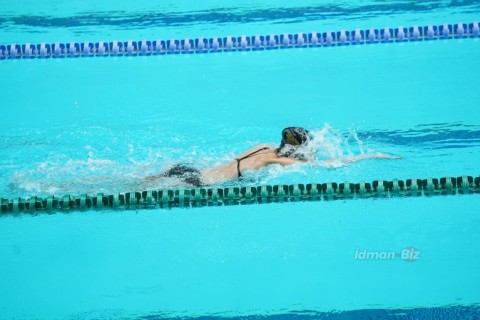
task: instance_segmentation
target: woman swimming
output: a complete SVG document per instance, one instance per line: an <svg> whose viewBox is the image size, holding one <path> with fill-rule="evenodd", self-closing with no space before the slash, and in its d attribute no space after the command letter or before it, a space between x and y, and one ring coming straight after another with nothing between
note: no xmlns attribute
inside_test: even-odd
<svg viewBox="0 0 480 320"><path fill-rule="evenodd" d="M234 161L215 167L209 169L201 170L182 164L178 164L161 174L145 178L150 181L166 177L177 177L186 184L197 187L217 184L229 179L240 178L243 172L249 170L257 170L272 164L277 164L285 166L308 161L303 147L304 147L312 140L312 136L308 130L300 127L287 127L282 132L282 139L279 148L268 145L259 145L245 152L237 157ZM324 163L329 163L337 161L344 163L350 163L373 158L382 159L395 159L399 157L382 154L373 154L369 155L351 156L340 159L333 159L323 160Z"/></svg>

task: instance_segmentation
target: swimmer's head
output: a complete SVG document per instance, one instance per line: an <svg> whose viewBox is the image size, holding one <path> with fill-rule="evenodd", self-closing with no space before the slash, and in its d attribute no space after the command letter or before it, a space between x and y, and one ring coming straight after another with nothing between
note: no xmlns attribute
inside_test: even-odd
<svg viewBox="0 0 480 320"><path fill-rule="evenodd" d="M294 146L298 146L306 143L312 139L312 137L309 131L303 128L299 127L289 127L282 130L282 138L280 146L281 149L286 144Z"/></svg>
<svg viewBox="0 0 480 320"><path fill-rule="evenodd" d="M311 139L312 141L312 136L309 131L303 128L299 127L289 127L282 130L282 139L279 147L276 151L279 156L288 157L304 160L306 159L306 155L299 151L299 147L307 144Z"/></svg>

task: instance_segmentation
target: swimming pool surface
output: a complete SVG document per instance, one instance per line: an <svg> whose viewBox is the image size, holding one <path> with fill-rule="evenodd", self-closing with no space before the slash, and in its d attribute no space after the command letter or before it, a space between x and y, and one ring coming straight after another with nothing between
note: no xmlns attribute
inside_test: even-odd
<svg viewBox="0 0 480 320"><path fill-rule="evenodd" d="M0 194L2 198L110 193L169 188L169 183L146 184L143 179L181 161L203 169L234 159L236 155L260 143L279 144L283 127L304 126L315 135L316 161L284 168L273 166L247 173L244 181L227 181L219 187L443 177L477 176L480 145L479 38L472 38L279 50L101 58L6 59L1 61ZM107 319L224 318L401 319L474 319L479 317L479 194L458 194L441 196L397 197L176 209L110 210L46 214L3 214L0 218L0 319ZM25 1L0 4L0 43L39 43L186 38L332 31L479 21L478 1L384 2L306 1L263 4L240 0L225 2L99 3L53 1L49 2ZM371 160L348 165L324 165L323 159L380 152L404 157L397 160Z"/></svg>

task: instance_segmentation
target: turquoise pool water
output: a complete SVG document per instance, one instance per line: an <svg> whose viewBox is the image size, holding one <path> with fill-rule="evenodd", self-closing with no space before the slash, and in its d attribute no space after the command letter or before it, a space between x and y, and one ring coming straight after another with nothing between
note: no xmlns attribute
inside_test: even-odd
<svg viewBox="0 0 480 320"><path fill-rule="evenodd" d="M274 166L247 174L248 181L228 181L222 186L324 182L362 181L471 175L477 176L480 144L479 38L320 48L140 57L0 60L2 100L0 135L0 193L3 198L124 191L169 187L163 184L145 185L141 179L183 161L203 169L227 161L258 143L279 144L281 128L293 125L308 127L315 134L316 162L284 168ZM293 317L343 319L455 319L479 317L479 239L478 194L412 198L408 197L163 210L73 212L69 214L3 215L0 220L0 319L215 318L288 318ZM438 1L423 3L402 1L394 3L374 1L360 5L347 2L308 1L261 6L250 1L189 3L164 2L156 6L142 1L116 8L106 2L91 10L88 2L53 3L26 2L1 4L0 31L1 43L26 43L171 38L300 32L478 21L479 3ZM372 160L345 166L325 166L320 160L343 155L382 152L403 156L401 160ZM358 252L399 252L412 247L420 259L361 259Z"/></svg>

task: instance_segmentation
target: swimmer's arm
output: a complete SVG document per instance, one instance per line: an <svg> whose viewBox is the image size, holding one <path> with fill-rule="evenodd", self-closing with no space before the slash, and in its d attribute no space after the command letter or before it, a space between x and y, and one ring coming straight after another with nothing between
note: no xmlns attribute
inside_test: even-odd
<svg viewBox="0 0 480 320"><path fill-rule="evenodd" d="M347 156L338 158L334 158L322 161L325 163L339 162L347 164L369 159L400 159L403 157L399 156L395 156L384 154L361 154L363 155L355 156Z"/></svg>
<svg viewBox="0 0 480 320"><path fill-rule="evenodd" d="M277 158L273 158L268 160L268 164L279 164L283 166L291 165L297 163L304 163L307 161L303 160L296 159L285 157L279 157Z"/></svg>

